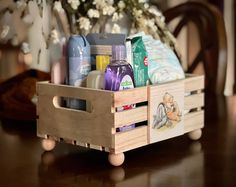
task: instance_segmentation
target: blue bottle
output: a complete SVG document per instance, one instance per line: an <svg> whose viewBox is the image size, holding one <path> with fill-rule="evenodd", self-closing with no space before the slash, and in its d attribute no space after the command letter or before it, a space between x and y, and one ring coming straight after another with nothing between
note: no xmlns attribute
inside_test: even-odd
<svg viewBox="0 0 236 187"><path fill-rule="evenodd" d="M91 71L90 46L85 37L83 36L78 35L74 35L69 38L67 46L68 76L68 85L76 86L77 87L86 86L86 78L89 72ZM80 110L85 110L86 108L86 104L84 100L74 99L68 99L67 102L67 107Z"/></svg>

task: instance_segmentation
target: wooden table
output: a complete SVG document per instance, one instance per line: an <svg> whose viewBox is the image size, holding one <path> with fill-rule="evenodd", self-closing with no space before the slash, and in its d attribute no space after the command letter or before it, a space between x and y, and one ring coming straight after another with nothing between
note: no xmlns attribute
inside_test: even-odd
<svg viewBox="0 0 236 187"><path fill-rule="evenodd" d="M129 186L142 187L149 186L153 187L158 186L194 186L198 187L205 186L236 186L236 96L232 97L220 97L214 100L206 100L207 105L206 110L206 121L202 139L195 142L189 140L186 136L182 136L140 148L126 153L126 161L122 167L112 167L107 160L107 153L60 143L53 152L46 152L44 154L40 144L40 139L36 137L36 125L31 123L7 122L2 121L0 128L0 176L1 186L33 187L40 186L38 187L93 186L120 186Z"/></svg>

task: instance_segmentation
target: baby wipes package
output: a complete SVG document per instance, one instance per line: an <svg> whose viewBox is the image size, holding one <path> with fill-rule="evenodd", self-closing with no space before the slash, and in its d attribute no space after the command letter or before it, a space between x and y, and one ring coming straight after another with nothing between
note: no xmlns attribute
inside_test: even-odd
<svg viewBox="0 0 236 187"><path fill-rule="evenodd" d="M136 87L145 86L147 85L149 81L148 72L148 57L147 52L145 47L141 36L139 36L131 39L132 48L133 58L133 64L134 78Z"/></svg>

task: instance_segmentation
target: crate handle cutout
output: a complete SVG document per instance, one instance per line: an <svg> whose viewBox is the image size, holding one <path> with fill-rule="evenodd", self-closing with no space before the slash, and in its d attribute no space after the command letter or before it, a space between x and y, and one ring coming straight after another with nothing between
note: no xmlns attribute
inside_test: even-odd
<svg viewBox="0 0 236 187"><path fill-rule="evenodd" d="M53 106L56 108L66 109L80 111L78 112L91 113L93 112L93 108L91 102L87 101L88 100L77 99L70 97L64 97L58 96L54 96L52 100ZM84 108L73 108L65 106L67 101L70 99L77 100L79 100L80 103L82 101L84 104Z"/></svg>
<svg viewBox="0 0 236 187"><path fill-rule="evenodd" d="M87 102L89 106L89 102L92 107L92 109L91 110L87 109L87 112L90 112L100 114L105 113L103 112L109 113L112 111L113 97L114 93L110 91L104 90L100 90L82 87L76 87L65 85L55 85L50 83L40 82L41 83L37 83L37 92L40 98L48 98L48 97L52 99L56 96L64 98L70 98L82 100L88 101ZM70 109L62 106L66 105L58 105L66 109ZM58 106L56 103L55 107Z"/></svg>

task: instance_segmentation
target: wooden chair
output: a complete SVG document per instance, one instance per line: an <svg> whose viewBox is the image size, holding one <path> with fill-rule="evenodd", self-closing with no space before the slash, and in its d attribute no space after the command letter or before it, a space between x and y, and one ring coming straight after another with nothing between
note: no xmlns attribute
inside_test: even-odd
<svg viewBox="0 0 236 187"><path fill-rule="evenodd" d="M194 73L197 67L201 62L203 65L205 76L205 81L206 93L211 94L223 94L224 90L226 77L227 55L227 44L225 27L223 18L221 12L216 8L206 3L190 1L167 10L163 13L166 19L167 24L176 18L180 18L180 20L172 33L177 37L184 26L186 26L191 22L196 26L199 36L200 49L192 63L187 67L187 73ZM194 37L188 32L188 37Z"/></svg>

